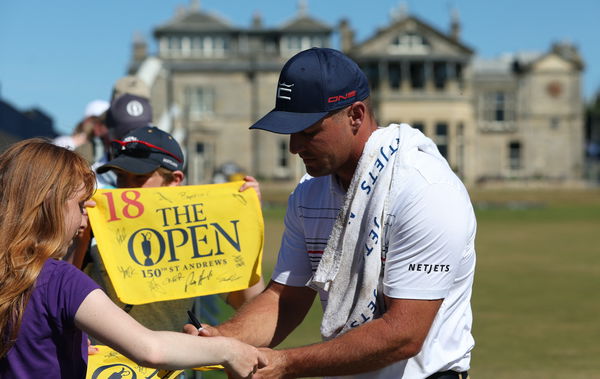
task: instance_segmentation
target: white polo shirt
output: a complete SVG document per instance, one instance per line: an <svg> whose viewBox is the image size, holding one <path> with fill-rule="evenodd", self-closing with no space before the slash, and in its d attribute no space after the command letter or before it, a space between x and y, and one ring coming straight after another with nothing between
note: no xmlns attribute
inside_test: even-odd
<svg viewBox="0 0 600 379"><path fill-rule="evenodd" d="M420 353L410 359L397 362L380 370L350 377L355 378L424 378L437 372L449 370L466 371L470 366L470 355L474 342L471 332L472 318L470 302L476 257L474 247L476 221L468 194L462 183L449 168L421 151L413 151L406 157L411 166L406 180L391 190L390 209L383 247L387 246L383 263L383 292L387 297L405 299L444 299ZM272 278L276 282L291 286L304 286L317 268L339 210L343 204L345 193L333 176L314 178L306 175L289 198L285 222L285 228L278 259ZM321 290L320 297L325 308L327 300L327 293Z"/></svg>

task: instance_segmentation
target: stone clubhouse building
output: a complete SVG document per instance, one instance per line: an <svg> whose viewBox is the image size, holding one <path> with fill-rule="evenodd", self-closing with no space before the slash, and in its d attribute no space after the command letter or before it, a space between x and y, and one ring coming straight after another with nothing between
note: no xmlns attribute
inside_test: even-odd
<svg viewBox="0 0 600 379"><path fill-rule="evenodd" d="M373 103L379 124L406 122L420 129L435 142L452 167L467 185L537 185L570 186L580 184L583 173L584 141L583 99L581 93L581 74L585 66L575 46L557 42L546 51L526 53L509 53L494 59L478 59L475 49L462 40L460 21L457 14L449 15L449 29L444 31L401 9L395 11L387 26L376 31L364 41L354 41L352 26L345 19L334 27L311 16L302 4L295 16L275 27L263 25L260 15L254 15L249 27L236 26L193 3L189 8L179 9L174 17L153 29L158 51L149 55L147 42L138 37L134 41L129 73L141 77L150 87L155 123L174 134L187 153L187 175L189 184L209 183L222 166L238 167L262 180L294 182L304 173L301 160L288 153L288 136L247 130L251 124L273 108L279 71L288 58L302 50L312 47L331 47L334 33L339 36L341 50L357 61L370 80Z"/></svg>

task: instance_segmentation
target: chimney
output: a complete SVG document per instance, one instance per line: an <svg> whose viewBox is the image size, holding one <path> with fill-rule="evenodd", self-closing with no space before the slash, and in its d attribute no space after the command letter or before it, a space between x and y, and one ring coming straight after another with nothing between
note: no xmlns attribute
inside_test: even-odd
<svg viewBox="0 0 600 379"><path fill-rule="evenodd" d="M452 9L451 19L450 32L450 36L452 40L457 41L460 39L460 34L461 30L460 19L459 14L457 9Z"/></svg>
<svg viewBox="0 0 600 379"><path fill-rule="evenodd" d="M147 57L148 53L148 48L145 39L140 31L135 31L133 38L133 62L141 62Z"/></svg>
<svg viewBox="0 0 600 379"><path fill-rule="evenodd" d="M195 12L199 12L201 7L200 4L200 0L191 0L190 5L190 10Z"/></svg>
<svg viewBox="0 0 600 379"><path fill-rule="evenodd" d="M263 24L262 23L262 17L260 12L256 11L253 13L252 20L252 28L257 29L258 29L262 28Z"/></svg>
<svg viewBox="0 0 600 379"><path fill-rule="evenodd" d="M409 10L408 9L408 4L404 1L403 1L395 8L391 8L389 13L392 21L393 22L401 21L407 18Z"/></svg>
<svg viewBox="0 0 600 379"><path fill-rule="evenodd" d="M345 18L340 21L339 25L339 29L341 38L341 48L343 52L349 52L353 48L354 44L354 32L350 26L349 21Z"/></svg>
<svg viewBox="0 0 600 379"><path fill-rule="evenodd" d="M308 5L307 0L299 0L298 3L298 17L300 18L309 16L308 15Z"/></svg>
<svg viewBox="0 0 600 379"><path fill-rule="evenodd" d="M552 44L551 51L556 54L567 60L574 62L578 68L583 69L585 65L584 64L583 60L580 55L576 46L568 41L562 41L560 42L556 42Z"/></svg>
<svg viewBox="0 0 600 379"><path fill-rule="evenodd" d="M175 12L175 18L179 18L184 17L187 11L185 7L180 5L176 7Z"/></svg>

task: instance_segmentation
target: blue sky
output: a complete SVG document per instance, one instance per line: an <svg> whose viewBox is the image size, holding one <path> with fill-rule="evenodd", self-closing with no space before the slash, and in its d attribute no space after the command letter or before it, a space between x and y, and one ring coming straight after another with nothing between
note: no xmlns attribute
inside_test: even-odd
<svg viewBox="0 0 600 379"><path fill-rule="evenodd" d="M134 33L141 33L150 43L150 52L156 51L152 35L152 28L172 18L178 6L190 6L188 0L0 0L0 97L20 109L39 107L54 118L56 130L68 133L81 118L86 104L93 99L108 99L114 81L124 75L131 53L131 45ZM586 63L583 79L583 94L587 99L600 89L600 0L501 0L413 0L402 2L407 5L408 11L443 31L449 30L450 9L457 8L462 22L462 41L475 50L479 57L491 58L506 52L529 51L545 52L555 41L569 41L577 46ZM374 0L368 1L346 0L307 0L310 15L334 26L343 18L348 18L359 42L367 38L378 28L390 24L390 10L398 7L401 2L396 0ZM297 12L298 0L201 0L200 8L218 14L236 25L249 26L253 13L260 12L265 26L276 26L292 18Z"/></svg>

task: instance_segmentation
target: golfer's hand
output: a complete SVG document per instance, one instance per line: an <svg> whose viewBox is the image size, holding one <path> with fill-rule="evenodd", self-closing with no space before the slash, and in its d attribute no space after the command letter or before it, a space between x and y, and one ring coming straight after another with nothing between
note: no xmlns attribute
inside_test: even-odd
<svg viewBox="0 0 600 379"><path fill-rule="evenodd" d="M265 367L268 363L267 359L264 354L254 347L241 342L233 338L229 338L230 344L226 361L223 365L224 366L229 378L233 378L237 379L244 378L252 378L259 368Z"/></svg>
<svg viewBox="0 0 600 379"><path fill-rule="evenodd" d="M183 328L183 332L187 334L206 337L221 336L221 334L218 329L210 325L206 324L202 324L202 329L200 330L191 324L185 324Z"/></svg>

